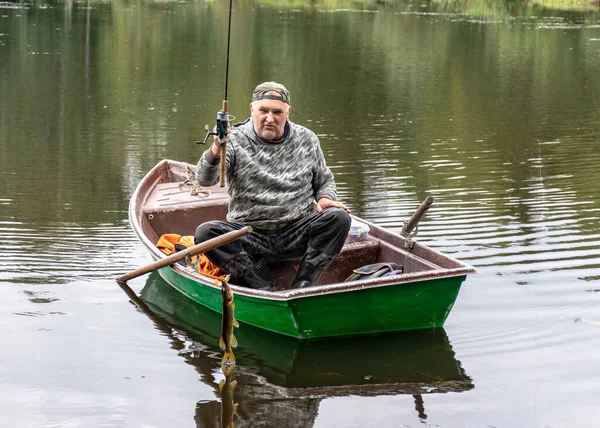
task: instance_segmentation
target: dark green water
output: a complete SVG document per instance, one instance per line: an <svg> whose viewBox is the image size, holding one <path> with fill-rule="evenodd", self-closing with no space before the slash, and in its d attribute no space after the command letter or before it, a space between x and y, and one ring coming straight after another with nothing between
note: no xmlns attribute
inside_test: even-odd
<svg viewBox="0 0 600 428"><path fill-rule="evenodd" d="M467 279L443 331L306 345L251 330L239 333L235 426L304 427L593 427L600 416L600 326L600 238L600 11L560 11L502 2L338 2L234 2L229 89L230 111L241 120L247 118L251 89L263 80L281 81L292 91L292 120L314 129L338 184L340 196L358 215L396 231L428 194L437 200L420 229L419 240L474 265L481 273ZM204 124L212 124L223 99L228 1L206 2L98 2L37 4L0 2L0 392L0 427L220 427L218 319L177 299L156 275L131 281L131 286L160 318L138 311L112 279L150 261L130 230L127 217L128 200L141 177L162 158L196 162L204 148L194 142L204 137ZM205 324L190 323L197 312Z"/></svg>

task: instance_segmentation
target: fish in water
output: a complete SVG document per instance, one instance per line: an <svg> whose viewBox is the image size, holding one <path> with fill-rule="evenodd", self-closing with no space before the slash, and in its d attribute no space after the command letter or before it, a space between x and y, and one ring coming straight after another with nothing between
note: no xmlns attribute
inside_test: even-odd
<svg viewBox="0 0 600 428"><path fill-rule="evenodd" d="M215 280L216 285L221 286L222 306L222 329L221 336L219 340L219 345L221 349L225 351L222 359L221 366L225 374L226 374L234 367L236 362L232 349L238 346L237 340L233 333L234 327L239 327L239 324L234 315L235 304L233 298L233 293L228 283L230 277L228 276L222 280Z"/></svg>
<svg viewBox="0 0 600 428"><path fill-rule="evenodd" d="M224 380L219 383L219 389L221 396L222 407L221 408L221 427L226 428L233 428L234 426L233 417L238 404L233 402L233 393L237 384L236 380L231 381L232 375L227 373Z"/></svg>

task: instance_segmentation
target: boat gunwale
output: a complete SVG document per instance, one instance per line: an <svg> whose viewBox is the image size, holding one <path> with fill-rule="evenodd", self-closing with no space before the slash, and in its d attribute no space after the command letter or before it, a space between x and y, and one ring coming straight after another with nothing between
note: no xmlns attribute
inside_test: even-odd
<svg viewBox="0 0 600 428"><path fill-rule="evenodd" d="M404 284L447 278L451 278L475 273L475 269L463 268L459 268L412 273L389 277L342 282L315 286L302 289L296 289L272 291L257 290L234 284L229 284L236 295L243 295L249 297L281 301L290 301L301 298L351 292L369 289L392 286L400 286ZM214 279L186 269L180 265L168 266L178 274L194 281L202 285L211 287L217 289L221 288L213 284Z"/></svg>
<svg viewBox="0 0 600 428"><path fill-rule="evenodd" d="M231 286L236 295L242 295L247 297L284 302L309 297L352 292L374 288L386 287L424 281L454 277L477 273L476 269L469 265L448 255L417 242L415 244L430 252L461 266L456 268L443 268L380 278L368 279L313 286L308 288L273 291L257 290L233 284ZM143 211L139 209L148 197L150 192L141 193L141 189L152 189L150 185L143 185L152 181L156 182L163 176L162 172L163 168L170 173L172 165L187 167L188 163L163 159L149 171L145 175L140 181L131 197L129 208L129 220L133 231L155 260L167 257L143 232L143 228L137 216ZM177 264L166 267L176 273L202 285L220 290L213 279L197 272L193 272ZM353 216L371 228L383 234L393 233L367 220ZM396 237L403 239L400 235Z"/></svg>

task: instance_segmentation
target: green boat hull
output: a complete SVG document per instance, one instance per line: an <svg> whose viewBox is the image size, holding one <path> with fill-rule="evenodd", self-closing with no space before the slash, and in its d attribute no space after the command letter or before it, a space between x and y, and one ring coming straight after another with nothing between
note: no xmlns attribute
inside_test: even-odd
<svg viewBox="0 0 600 428"><path fill-rule="evenodd" d="M238 321L281 334L303 339L362 334L425 329L443 326L453 306L466 275L402 283L369 288L281 300L277 300L235 294L235 316ZM220 291L216 288L196 281L180 274L168 267L160 270L160 274L171 286L192 300L221 314L222 304Z"/></svg>

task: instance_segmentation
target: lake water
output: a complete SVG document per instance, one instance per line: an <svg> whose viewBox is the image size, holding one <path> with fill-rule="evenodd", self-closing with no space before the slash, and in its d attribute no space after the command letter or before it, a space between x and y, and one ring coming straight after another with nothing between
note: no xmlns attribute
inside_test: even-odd
<svg viewBox="0 0 600 428"><path fill-rule="evenodd" d="M235 426L265 427L595 427L600 419L600 200L600 13L597 6L568 11L510 2L291 2L234 1L229 84L230 112L245 120L253 86L265 80L281 81L292 91L292 120L315 130L338 184L340 197L361 217L397 231L428 194L436 201L420 227L418 240L475 266L480 273L467 279L443 330L303 344L242 325L238 332ZM164 157L195 163L205 148L194 143L204 137L204 124L212 124L224 96L228 1L98 1L77 3L0 3L0 412L0 427L217 427L231 403L221 406L220 381L219 316L183 300L155 274L130 281L134 295L126 295L113 278L151 261L130 230L126 209L134 188L144 174ZM142 306L131 304L141 294Z"/></svg>

